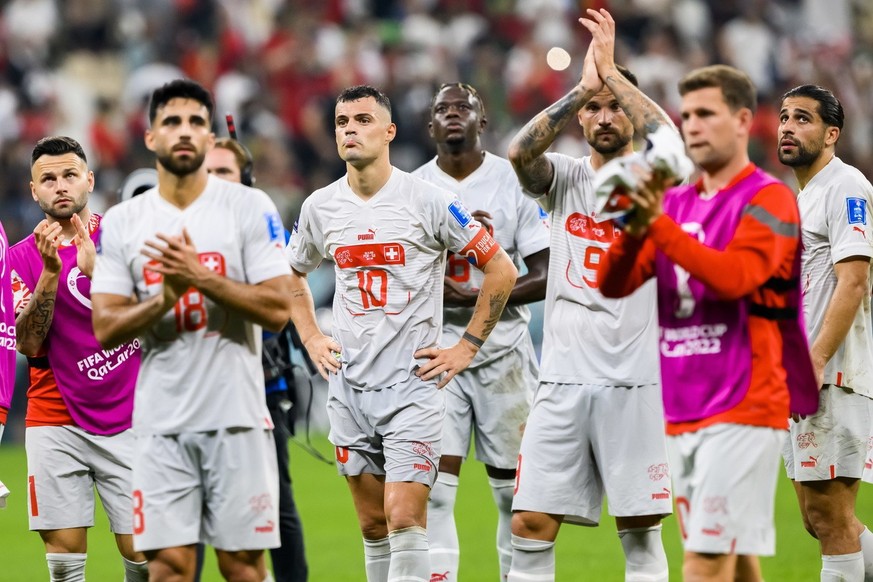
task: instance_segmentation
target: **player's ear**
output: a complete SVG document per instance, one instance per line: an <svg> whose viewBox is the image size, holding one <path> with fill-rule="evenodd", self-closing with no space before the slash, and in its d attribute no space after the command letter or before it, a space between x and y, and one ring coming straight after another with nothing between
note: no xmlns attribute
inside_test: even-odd
<svg viewBox="0 0 873 582"><path fill-rule="evenodd" d="M429 121L428 125L428 129L429 137L433 139L434 137L433 127L433 123Z"/></svg>
<svg viewBox="0 0 873 582"><path fill-rule="evenodd" d="M88 169L87 175L89 186L88 193L93 192L94 187L95 183L95 180L93 171L89 170Z"/></svg>
<svg viewBox="0 0 873 582"><path fill-rule="evenodd" d="M826 131L825 140L825 146L833 146L839 140L841 129L835 126L829 126Z"/></svg>
<svg viewBox="0 0 873 582"><path fill-rule="evenodd" d="M392 142L396 135L396 127L395 123L391 122L388 126L386 132L386 143Z"/></svg>
<svg viewBox="0 0 873 582"><path fill-rule="evenodd" d="M146 129L144 136L144 142L148 150L155 152L154 143L154 135L151 129Z"/></svg>
<svg viewBox="0 0 873 582"><path fill-rule="evenodd" d="M487 126L488 122L487 118L483 116L480 120L479 123L479 128L478 130L480 134L483 133Z"/></svg>

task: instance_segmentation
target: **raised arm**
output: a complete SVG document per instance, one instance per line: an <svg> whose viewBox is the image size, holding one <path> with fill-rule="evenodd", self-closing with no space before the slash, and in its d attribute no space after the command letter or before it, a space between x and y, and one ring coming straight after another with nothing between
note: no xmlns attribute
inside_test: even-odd
<svg viewBox="0 0 873 582"><path fill-rule="evenodd" d="M605 86L609 89L633 124L636 134L643 137L656 130L663 124L676 129L666 112L646 95L619 71L614 60L615 34L615 23L611 15L604 9L597 10L587 9L589 18L579 18L580 23L592 34L591 50L598 75Z"/></svg>
<svg viewBox="0 0 873 582"><path fill-rule="evenodd" d="M554 141L559 133L566 125L592 97L602 89L603 85L598 75L593 58L592 42L584 60L582 76L579 83L567 94L555 103L537 115L520 130L512 140L509 147L508 156L523 187L530 192L539 194L546 193L552 182L554 171L552 164L544 154Z"/></svg>
<svg viewBox="0 0 873 582"><path fill-rule="evenodd" d="M291 319L310 358L316 365L319 372L324 378L328 380L328 373L340 371L341 363L334 355L341 352L341 346L332 338L324 335L318 325L315 314L314 303L308 283L306 274L292 268L290 291L291 303Z"/></svg>

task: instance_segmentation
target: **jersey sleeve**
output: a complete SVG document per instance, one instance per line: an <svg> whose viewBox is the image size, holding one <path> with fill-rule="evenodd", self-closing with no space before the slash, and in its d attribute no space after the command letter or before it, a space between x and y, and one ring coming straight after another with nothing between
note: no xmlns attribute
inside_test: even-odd
<svg viewBox="0 0 873 582"><path fill-rule="evenodd" d="M500 247L498 243L481 223L475 220L459 199L452 194L446 192L437 197L437 206L435 212L438 223L436 231L447 249L466 257L469 262L480 269L499 251Z"/></svg>
<svg viewBox="0 0 873 582"><path fill-rule="evenodd" d="M526 188L522 187L521 191L527 197L535 201L540 208L547 213L551 212L557 205L555 198L558 192L557 183L558 185L558 173L566 170L561 165L561 156L551 153L545 153L545 157L552 165L552 181L545 193L539 192L532 192Z"/></svg>
<svg viewBox="0 0 873 582"><path fill-rule="evenodd" d="M17 317L22 313L29 303L32 296L32 292L28 287L25 282L13 268L11 271L11 284L13 296L13 305L15 316Z"/></svg>
<svg viewBox="0 0 873 582"><path fill-rule="evenodd" d="M736 299L748 295L765 283L797 248L799 229L799 215L794 194L786 185L779 183L765 186L749 202L731 241L723 250L712 249L686 233L671 217L662 214L649 228L648 238L672 261L683 268L713 291L720 299Z"/></svg>
<svg viewBox="0 0 873 582"><path fill-rule="evenodd" d="M827 206L827 221L828 237L831 247L831 258L834 264L852 256L873 257L873 230L869 213L871 209L871 193L869 187L852 176L846 176L833 185L826 202Z"/></svg>
<svg viewBox="0 0 873 582"><path fill-rule="evenodd" d="M117 295L128 297L132 295L135 287L135 283L124 256L124 240L125 224L119 207L113 207L108 210L101 221L97 239L97 255L91 283L91 294L102 293Z"/></svg>
<svg viewBox="0 0 873 582"><path fill-rule="evenodd" d="M300 215L292 230L290 239L285 251L285 258L292 268L301 273L309 273L316 269L321 263L324 257L324 244L323 235L313 208L312 198L310 196L302 206Z"/></svg>
<svg viewBox="0 0 873 582"><path fill-rule="evenodd" d="M275 205L266 193L257 190L257 195L246 199L246 204L242 207L247 210L242 213L241 236L243 243L243 257L246 281L252 285L277 277L290 274L290 270L282 252L284 245L284 227Z"/></svg>
<svg viewBox="0 0 873 582"><path fill-rule="evenodd" d="M522 257L527 257L549 247L550 237L548 222L548 214L532 200L524 196L519 189L518 194L518 226L515 236L515 246Z"/></svg>

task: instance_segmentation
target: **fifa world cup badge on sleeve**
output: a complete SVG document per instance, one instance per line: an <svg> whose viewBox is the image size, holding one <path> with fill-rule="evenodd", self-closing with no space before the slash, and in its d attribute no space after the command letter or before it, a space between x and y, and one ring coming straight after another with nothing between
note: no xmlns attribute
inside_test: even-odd
<svg viewBox="0 0 873 582"><path fill-rule="evenodd" d="M271 241L275 241L283 239L283 230L281 218L278 213L270 212L263 214L267 224L268 233Z"/></svg>
<svg viewBox="0 0 873 582"><path fill-rule="evenodd" d="M449 206L449 210L450 212L462 227L466 227L472 220L472 216L459 200L454 200Z"/></svg>
<svg viewBox="0 0 873 582"><path fill-rule="evenodd" d="M847 205L848 224L867 224L867 217L866 200L861 198L853 197L849 197L846 199Z"/></svg>

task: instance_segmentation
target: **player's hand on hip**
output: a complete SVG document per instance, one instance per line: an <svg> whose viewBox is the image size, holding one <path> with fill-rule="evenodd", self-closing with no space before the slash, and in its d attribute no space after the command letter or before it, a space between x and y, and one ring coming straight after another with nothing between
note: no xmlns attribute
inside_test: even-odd
<svg viewBox="0 0 873 582"><path fill-rule="evenodd" d="M331 337L320 334L307 339L304 343L304 345L311 359L315 364L321 376L327 381L330 373L338 373L342 365L341 346Z"/></svg>
<svg viewBox="0 0 873 582"><path fill-rule="evenodd" d="M62 227L58 222L50 224L45 218L37 224L33 231L37 248L42 258L43 266L48 272L56 274L60 272L62 265L58 252L60 246L62 241Z"/></svg>
<svg viewBox="0 0 873 582"><path fill-rule="evenodd" d="M418 368L416 375L425 381L433 379L443 374L442 378L438 381L437 388L443 388L450 382L452 378L469 366L478 350L466 342L462 341L449 348L443 349L435 347L421 349L415 352L414 358L426 358L430 360Z"/></svg>
<svg viewBox="0 0 873 582"><path fill-rule="evenodd" d="M76 230L76 235L71 239L77 250L77 266L83 275L91 279L96 258L96 248L84 223L78 215L74 214L71 219L72 224Z"/></svg>
<svg viewBox="0 0 873 582"><path fill-rule="evenodd" d="M477 210L472 213L472 217L479 222L487 230L489 234L494 235L494 229L491 223L493 219L492 215L486 211L482 210Z"/></svg>

